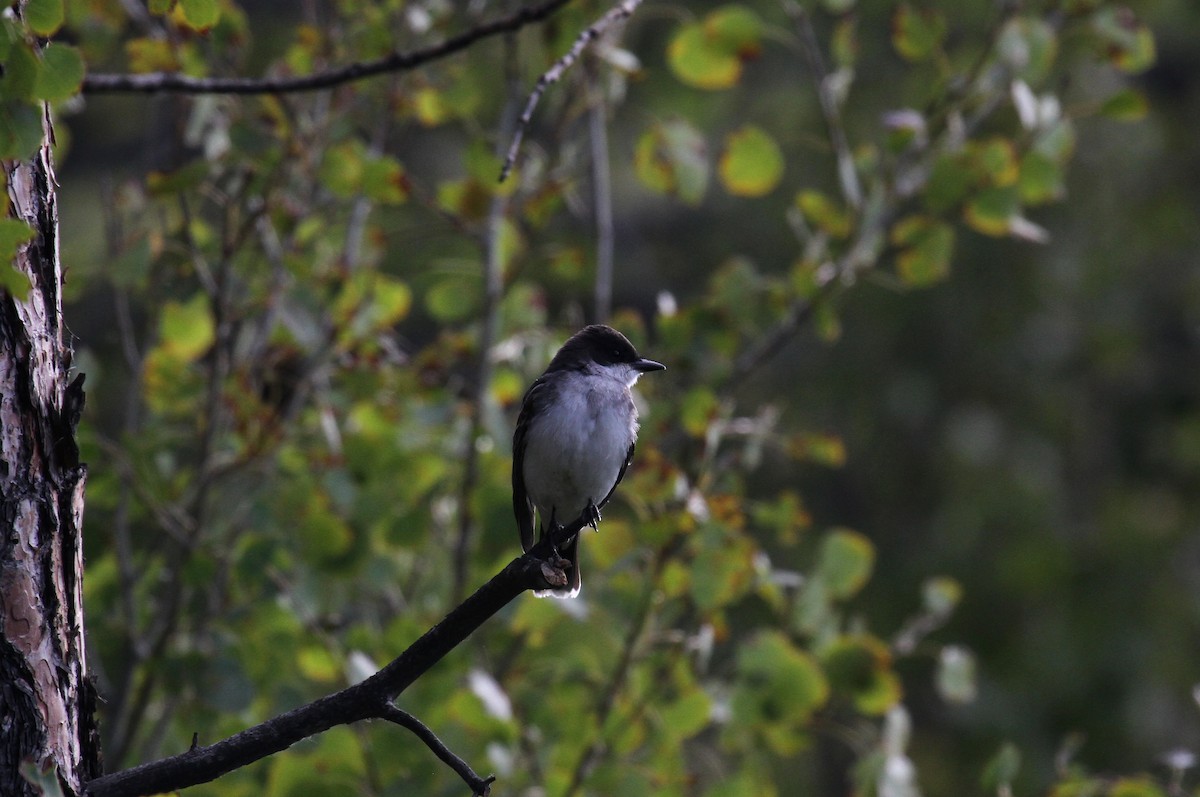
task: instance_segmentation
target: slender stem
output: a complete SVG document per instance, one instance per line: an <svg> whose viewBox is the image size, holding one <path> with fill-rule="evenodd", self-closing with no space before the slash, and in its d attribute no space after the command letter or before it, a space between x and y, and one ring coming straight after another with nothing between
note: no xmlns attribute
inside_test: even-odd
<svg viewBox="0 0 1200 797"><path fill-rule="evenodd" d="M808 13L799 3L787 2L784 6L797 27L802 49L814 82L819 102L829 135L830 141L835 157L839 181L844 199L850 207L857 209L861 206L863 194L843 124L837 99L834 95L829 82L829 74Z"/></svg>
<svg viewBox="0 0 1200 797"><path fill-rule="evenodd" d="M607 12L599 19L580 33L568 51L540 76L532 92L520 117L499 176L499 182L504 182L515 164L525 132L532 120L533 114L542 96L548 88L562 78L565 73L577 60L587 46L599 37L613 25L632 16L643 0L624 0Z"/></svg>
<svg viewBox="0 0 1200 797"><path fill-rule="evenodd" d="M480 778L467 762L451 751L430 729L414 716L389 703L384 708L381 713L382 718L401 726L411 731L442 761L453 769L472 790L472 795L489 795L491 783L495 781L495 776Z"/></svg>
<svg viewBox="0 0 1200 797"><path fill-rule="evenodd" d="M141 74L89 74L83 79L82 92L86 94L113 92L152 93L163 92L197 94L274 94L322 90L381 74L408 71L464 50L480 40L519 29L551 16L571 0L548 0L540 5L524 7L511 15L467 30L438 44L406 53L394 52L373 61L357 62L341 67L305 76L278 78L212 78L194 77L174 72L164 72Z"/></svg>

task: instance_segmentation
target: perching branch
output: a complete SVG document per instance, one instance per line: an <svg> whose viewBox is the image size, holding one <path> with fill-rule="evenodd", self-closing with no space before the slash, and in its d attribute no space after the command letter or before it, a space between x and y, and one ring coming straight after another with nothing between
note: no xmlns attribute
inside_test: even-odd
<svg viewBox="0 0 1200 797"><path fill-rule="evenodd" d="M386 666L366 680L278 716L211 745L196 747L180 754L93 779L85 785L88 797L135 797L170 792L208 781L285 749L303 739L337 726L372 718L398 721L392 700L496 613L524 591L565 585L566 578L554 553L580 531L588 523L583 516L548 536L527 553L516 558Z"/></svg>
<svg viewBox="0 0 1200 797"><path fill-rule="evenodd" d="M119 92L151 93L164 92L195 94L276 94L327 89L380 74L407 71L464 50L482 39L519 30L527 25L546 20L571 0L547 0L540 5L523 7L511 15L467 30L438 44L406 53L394 52L375 60L353 63L323 72L303 76L272 78L242 78L194 77L175 72L162 72L142 74L89 74L84 79L81 92L88 94Z"/></svg>
<svg viewBox="0 0 1200 797"><path fill-rule="evenodd" d="M539 78L518 121L516 129L499 177L499 182L504 182L514 166L525 131L530 123L535 109L545 91L560 79L577 60L587 46L597 39L613 25L632 16L643 0L623 0L599 19L581 32L569 50L561 57Z"/></svg>

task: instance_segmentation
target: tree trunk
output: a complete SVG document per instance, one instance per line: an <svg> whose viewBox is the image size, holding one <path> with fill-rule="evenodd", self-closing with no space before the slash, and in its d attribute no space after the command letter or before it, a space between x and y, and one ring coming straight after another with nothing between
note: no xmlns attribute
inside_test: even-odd
<svg viewBox="0 0 1200 797"><path fill-rule="evenodd" d="M52 127L45 118L43 144L32 160L1 162L8 191L7 215L27 222L36 231L33 240L21 246L11 265L29 278L30 290L24 299L0 290L0 795L11 797L44 793L34 782L56 780L65 797L81 796L85 782L100 773L99 746L94 719L94 691L86 669L82 596L82 520L86 471L79 458L74 432L83 404L82 376L67 384L72 352L64 337L55 178L51 151Z"/></svg>

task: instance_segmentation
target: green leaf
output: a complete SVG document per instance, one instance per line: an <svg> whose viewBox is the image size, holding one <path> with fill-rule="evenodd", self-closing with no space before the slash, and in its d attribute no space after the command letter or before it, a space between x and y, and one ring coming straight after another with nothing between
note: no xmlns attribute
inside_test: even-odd
<svg viewBox="0 0 1200 797"><path fill-rule="evenodd" d="M744 593L750 586L753 579L753 547L741 539L703 549L691 563L691 596L700 612L708 613L727 605Z"/></svg>
<svg viewBox="0 0 1200 797"><path fill-rule="evenodd" d="M218 0L178 0L182 8L184 21L192 28L199 31L207 30L216 25L220 18L220 5Z"/></svg>
<svg viewBox="0 0 1200 797"><path fill-rule="evenodd" d="M210 348L215 338L215 328L208 301L203 294L198 293L184 303L169 301L164 304L160 323L159 346L173 358L187 362L195 361Z"/></svg>
<svg viewBox="0 0 1200 797"><path fill-rule="evenodd" d="M964 162L961 153L945 153L939 155L933 164L923 197L924 203L928 210L935 214L941 214L953 208L965 198L971 187L973 181L970 169Z"/></svg>
<svg viewBox="0 0 1200 797"><path fill-rule="evenodd" d="M932 284L943 279L948 275L955 241L955 233L953 227L930 216L914 215L901 220L894 225L890 233L891 244L901 248L896 257L897 272L906 283L915 287Z"/></svg>
<svg viewBox="0 0 1200 797"><path fill-rule="evenodd" d="M25 158L35 151L41 143L43 137L42 110L24 102L0 101L0 158Z"/></svg>
<svg viewBox="0 0 1200 797"><path fill-rule="evenodd" d="M997 186L1011 185L1017 181L1019 172L1016 150L1012 142L1002 137L995 137L981 141L971 141L965 151L979 183Z"/></svg>
<svg viewBox="0 0 1200 797"><path fill-rule="evenodd" d="M78 94L84 77L85 69L82 55L77 48L67 45L49 43L42 52L42 61L34 87L34 93L37 98L50 102L63 100Z"/></svg>
<svg viewBox="0 0 1200 797"><path fill-rule="evenodd" d="M1107 797L1166 797L1163 789L1147 776L1127 777L1118 778L1111 786L1107 792Z"/></svg>
<svg viewBox="0 0 1200 797"><path fill-rule="evenodd" d="M846 599L857 593L870 578L875 559L875 548L866 535L847 529L836 529L827 534L822 542L815 574L821 578L834 598Z"/></svg>
<svg viewBox="0 0 1200 797"><path fill-rule="evenodd" d="M23 301L27 299L31 284L27 275L15 267L15 257L19 246L33 239L37 233L30 226L19 220L11 218L2 218L0 222L0 263L0 288L19 301Z"/></svg>
<svg viewBox="0 0 1200 797"><path fill-rule="evenodd" d="M319 178L328 190L339 198L352 198L362 187L366 157L365 148L361 141L351 139L326 150L320 167Z"/></svg>
<svg viewBox="0 0 1200 797"><path fill-rule="evenodd" d="M1018 182L1021 202L1026 205L1036 205L1061 199L1065 192L1065 188L1062 169L1058 163L1037 150L1030 150L1021 160Z"/></svg>
<svg viewBox="0 0 1200 797"><path fill-rule="evenodd" d="M683 398L680 409L680 418L683 428L691 435L698 438L702 438L707 434L710 423L718 416L719 408L719 401L712 390L703 386L698 386L691 389Z"/></svg>
<svg viewBox="0 0 1200 797"><path fill-rule="evenodd" d="M899 680L892 668L892 656L887 644L876 637L866 634L841 635L821 651L821 660L826 674L833 689L850 697L859 711L869 715L882 715L902 698L902 690Z"/></svg>
<svg viewBox="0 0 1200 797"><path fill-rule="evenodd" d="M1100 114L1119 121L1130 122L1141 120L1148 113L1148 103L1144 94L1134 88L1124 88L1106 99L1100 109Z"/></svg>
<svg viewBox="0 0 1200 797"><path fill-rule="evenodd" d="M778 145L772 137L758 127L747 125L731 133L726 137L724 149L719 162L718 171L721 181L728 192L736 196L755 197L766 195L776 187L782 177L784 169L784 160Z"/></svg>
<svg viewBox="0 0 1200 797"><path fill-rule="evenodd" d="M684 120L674 119L655 123L638 140L634 155L635 174L644 185L659 193L675 195L688 204L696 205L704 198L709 178L709 166L707 145L702 135Z"/></svg>
<svg viewBox="0 0 1200 797"><path fill-rule="evenodd" d="M369 198L382 204L400 204L408 199L409 183L402 164L390 155L368 160L362 173L363 193Z"/></svg>
<svg viewBox="0 0 1200 797"><path fill-rule="evenodd" d="M442 322L458 321L471 316L476 310L478 291L478 281L456 275L439 280L426 292L425 301L426 308L434 318Z"/></svg>
<svg viewBox="0 0 1200 797"><path fill-rule="evenodd" d="M151 14L162 16L169 13L175 4L175 0L149 0L148 9Z"/></svg>
<svg viewBox="0 0 1200 797"><path fill-rule="evenodd" d="M752 727L761 734L769 748L781 755L793 754L803 743L803 737L797 734L814 711L824 705L829 696L830 686L821 668L811 655L797 648L780 632L770 631L758 634L738 648L735 690L731 702L733 718L739 725Z"/></svg>
<svg viewBox="0 0 1200 797"><path fill-rule="evenodd" d="M1005 742L1000 749L987 764L982 775L982 785L986 792L993 793L999 793L1008 789L1020 770L1020 751L1011 742Z"/></svg>
<svg viewBox="0 0 1200 797"><path fill-rule="evenodd" d="M892 21L892 42L897 52L906 60L917 62L928 59L941 47L947 28L945 17L940 12L929 9L917 9L907 3L903 3L897 8Z"/></svg>
<svg viewBox="0 0 1200 797"><path fill-rule="evenodd" d="M702 688L694 688L674 702L663 707L660 713L661 720L667 731L681 740L693 737L709 725L711 706L711 700Z"/></svg>
<svg viewBox="0 0 1200 797"><path fill-rule="evenodd" d="M0 80L0 98L6 101L0 107L7 111L14 104L10 101L25 101L35 99L35 89L41 67L41 62L27 43L21 41L11 48L7 59L3 66L3 76Z"/></svg>
<svg viewBox="0 0 1200 797"><path fill-rule="evenodd" d="M1019 200L1019 192L1016 186L986 188L977 194L968 202L964 215L966 222L977 231L992 236L1002 236L1009 233L1013 221L1018 215L1020 209Z"/></svg>
<svg viewBox="0 0 1200 797"><path fill-rule="evenodd" d="M64 19L64 5L63 0L28 0L24 9L23 16L30 29L39 36L49 36L56 32L63 23Z"/></svg>

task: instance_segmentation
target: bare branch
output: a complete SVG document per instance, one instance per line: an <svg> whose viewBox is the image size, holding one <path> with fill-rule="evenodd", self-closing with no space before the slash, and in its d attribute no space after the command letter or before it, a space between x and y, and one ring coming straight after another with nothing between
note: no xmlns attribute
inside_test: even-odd
<svg viewBox="0 0 1200 797"><path fill-rule="evenodd" d="M559 80L576 61L589 44L597 39L615 23L628 19L636 10L643 0L623 0L599 19L581 32L569 50L544 73L539 78L520 117L499 177L499 182L504 182L514 166L525 131L532 120L532 116L541 97L548 88Z"/></svg>
<svg viewBox="0 0 1200 797"><path fill-rule="evenodd" d="M515 559L375 675L359 683L278 716L209 746L195 747L181 754L92 779L85 785L88 797L134 797L170 792L208 781L285 749L303 739L336 726L367 719L389 718L391 701L495 614L525 590L551 588L543 572L554 560L554 551L580 532L588 522L583 516L552 533L523 555ZM565 582L565 574L558 571L557 575Z"/></svg>
<svg viewBox="0 0 1200 797"><path fill-rule="evenodd" d="M813 78L823 116L825 120L836 161L838 176L843 196L849 206L856 209L862 204L862 191L842 121L838 104L830 85L828 72L808 13L799 3L789 2L784 5L797 27L801 46Z"/></svg>
<svg viewBox="0 0 1200 797"><path fill-rule="evenodd" d="M467 30L438 44L406 53L394 52L375 60L355 63L327 71L305 76L272 78L242 78L194 77L175 72L164 72L141 74L88 74L83 81L82 92L88 94L117 92L150 93L166 92L192 94L275 94L328 89L380 74L407 71L464 50L480 40L504 33L512 32L550 17L571 0L547 0L540 5L524 7L511 15Z"/></svg>
<svg viewBox="0 0 1200 797"><path fill-rule="evenodd" d="M466 762L455 754L426 726L414 716L390 703L384 707L381 718L392 722L410 730L442 761L452 768L472 790L472 794L485 797L490 794L491 783L495 781L495 776L480 778Z"/></svg>

